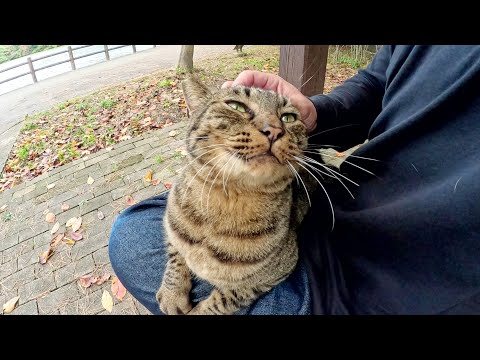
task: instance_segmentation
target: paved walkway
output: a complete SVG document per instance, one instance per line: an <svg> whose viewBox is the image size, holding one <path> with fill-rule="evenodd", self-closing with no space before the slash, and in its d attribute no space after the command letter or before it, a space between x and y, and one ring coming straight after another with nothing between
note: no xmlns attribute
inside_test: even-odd
<svg viewBox="0 0 480 360"><path fill-rule="evenodd" d="M172 67L176 65L180 51L180 45L161 46L123 57L89 67L84 68L51 78L39 82L13 91L0 96L0 171L4 166L6 160L21 127L20 122L24 119L25 115L48 109L52 106L72 98L88 94L88 93L163 69ZM195 45L194 60L232 50L234 45Z"/></svg>
<svg viewBox="0 0 480 360"><path fill-rule="evenodd" d="M110 314L102 307L101 299L104 289L111 293L111 280L85 289L77 282L81 276L91 274L100 275L108 273L114 275L108 257L108 240L112 224L117 215L128 206L124 197L131 195L137 202L166 191L165 183L170 183L185 159L181 152L186 124L184 121L173 125L118 144L110 151L104 150L56 169L0 194L0 209L6 204L6 209L0 211L0 313L3 303L16 296L20 296L18 307L10 314ZM45 221L46 212L53 212L61 226L57 233L69 233L65 226L68 219L81 216L82 220L81 232L84 238L73 245L61 243L45 265L40 265L38 256L48 249L51 239L55 236L51 234L52 224ZM127 293L122 302L114 299L113 314L146 314L150 313ZM162 180L156 187L143 179L148 169L154 170L154 179ZM69 210L62 211L61 204L69 204ZM95 181L91 184L86 183L90 175ZM105 216L102 220L98 215L99 211Z"/></svg>

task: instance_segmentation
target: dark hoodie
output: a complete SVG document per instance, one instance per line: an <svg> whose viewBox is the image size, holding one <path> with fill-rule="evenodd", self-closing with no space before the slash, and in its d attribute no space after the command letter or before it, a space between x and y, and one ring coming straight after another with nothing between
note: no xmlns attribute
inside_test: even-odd
<svg viewBox="0 0 480 360"><path fill-rule="evenodd" d="M318 124L312 141L325 144L335 143L347 148L369 139L354 155L382 160L378 162L352 157L347 160L373 172L376 177L347 163L342 164L341 171L361 186L357 187L343 180L355 196L354 200L340 184L326 184L334 204L335 228L331 231L331 215L325 195L321 190L316 193L314 207L308 216L301 236L309 270L313 296L313 309L315 314L367 314L378 313L401 314L480 314L480 46L439 46L383 46L368 67L338 87L330 94L310 97L318 111Z"/></svg>

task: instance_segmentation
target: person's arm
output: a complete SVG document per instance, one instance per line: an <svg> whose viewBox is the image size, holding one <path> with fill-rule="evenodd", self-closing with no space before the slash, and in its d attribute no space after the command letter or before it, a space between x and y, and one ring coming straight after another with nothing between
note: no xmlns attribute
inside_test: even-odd
<svg viewBox="0 0 480 360"><path fill-rule="evenodd" d="M385 45L381 47L367 68L361 70L354 76L335 88L329 95L317 95L309 97L316 109L317 117L316 127L310 135L311 142L327 144L333 142L337 145L348 148L364 141L367 137L369 128L381 110L386 82L386 71L392 55L393 47Z"/></svg>

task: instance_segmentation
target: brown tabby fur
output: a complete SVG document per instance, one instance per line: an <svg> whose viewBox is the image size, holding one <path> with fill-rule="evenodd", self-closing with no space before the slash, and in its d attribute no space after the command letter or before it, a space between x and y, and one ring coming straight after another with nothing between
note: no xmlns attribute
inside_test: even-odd
<svg viewBox="0 0 480 360"><path fill-rule="evenodd" d="M187 137L188 164L184 169L169 195L164 223L169 260L157 297L162 312L168 314L230 314L249 304L283 280L293 271L298 259L296 231L308 208L304 190L292 185L294 175L287 165L287 159L297 171L302 170L290 155L300 155L307 145L306 129L301 121L299 112L287 99L273 92L252 88L238 87L219 90L214 94L194 77L189 77L182 85L191 119ZM192 308L189 296L192 273L216 286L210 296ZM246 105L247 112L241 112L228 106L230 100ZM290 123L281 122L281 116L286 113L295 114L296 120ZM272 128L284 133L275 140L268 137ZM309 176L302 176L306 184Z"/></svg>

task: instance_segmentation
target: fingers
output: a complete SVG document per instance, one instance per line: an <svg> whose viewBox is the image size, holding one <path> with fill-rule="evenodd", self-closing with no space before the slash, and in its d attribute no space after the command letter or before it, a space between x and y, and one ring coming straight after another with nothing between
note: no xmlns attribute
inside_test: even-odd
<svg viewBox="0 0 480 360"><path fill-rule="evenodd" d="M233 82L234 81L227 81L223 83L221 87L223 89L227 88L232 86Z"/></svg>

